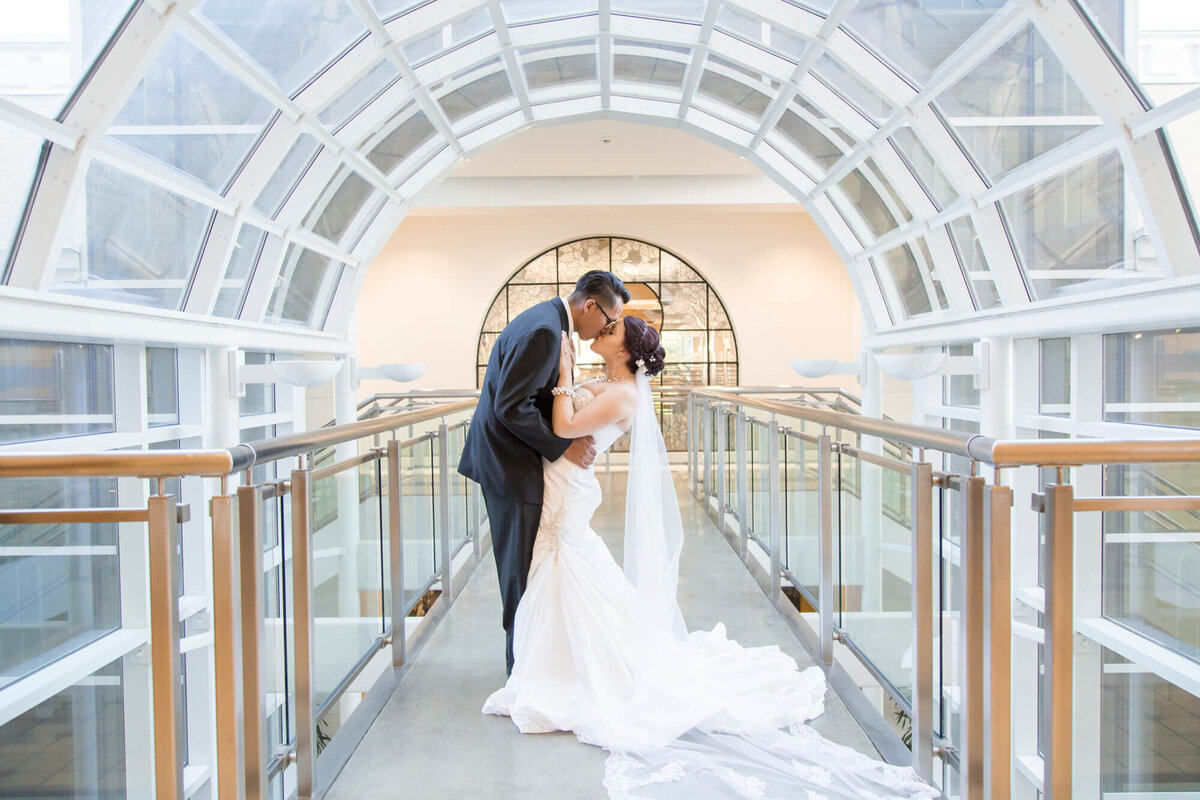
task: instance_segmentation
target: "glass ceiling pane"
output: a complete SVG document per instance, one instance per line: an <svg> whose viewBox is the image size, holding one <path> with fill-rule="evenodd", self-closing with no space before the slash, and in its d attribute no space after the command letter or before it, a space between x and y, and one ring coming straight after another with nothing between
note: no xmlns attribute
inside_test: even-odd
<svg viewBox="0 0 1200 800"><path fill-rule="evenodd" d="M827 170L844 155L843 151L817 128L798 114L791 110L786 110L777 124L776 129Z"/></svg>
<svg viewBox="0 0 1200 800"><path fill-rule="evenodd" d="M628 81L681 87L685 76L686 64L677 60L630 54L614 53L614 81Z"/></svg>
<svg viewBox="0 0 1200 800"><path fill-rule="evenodd" d="M382 20L386 21L390 18L401 14L409 10L425 4L429 0L370 0L372 5Z"/></svg>
<svg viewBox="0 0 1200 800"><path fill-rule="evenodd" d="M254 202L254 206L267 215L274 217L281 209L289 196L321 150L320 142L309 134L301 134L293 145Z"/></svg>
<svg viewBox="0 0 1200 800"><path fill-rule="evenodd" d="M611 7L612 12L637 16L646 16L660 18L696 21L702 19L708 0L612 0Z"/></svg>
<svg viewBox="0 0 1200 800"><path fill-rule="evenodd" d="M436 130L422 111L412 111L415 104L411 103L397 117L404 120L366 155L368 160L386 175L391 173L406 157L435 135Z"/></svg>
<svg viewBox="0 0 1200 800"><path fill-rule="evenodd" d="M420 66L436 56L493 30L491 16L486 7L466 18L442 27L435 28L404 43L402 47L405 57L413 67Z"/></svg>
<svg viewBox="0 0 1200 800"><path fill-rule="evenodd" d="M501 68L499 59L495 59L486 66L497 70L471 81L437 99L450 121L455 122L477 110L512 96L512 90L506 72Z"/></svg>
<svg viewBox="0 0 1200 800"><path fill-rule="evenodd" d="M539 58L539 55L550 50L563 50L560 46L520 51L527 84L530 90L553 86L589 81L597 80L596 53L590 53Z"/></svg>
<svg viewBox="0 0 1200 800"><path fill-rule="evenodd" d="M827 54L823 54L814 64L813 71L835 92L877 124L884 120L892 112L892 105L872 87L833 58Z"/></svg>
<svg viewBox="0 0 1200 800"><path fill-rule="evenodd" d="M793 61L798 61L807 44L804 40L787 29L763 20L728 6L722 6L718 12L716 23L717 27L733 35L769 49Z"/></svg>
<svg viewBox="0 0 1200 800"><path fill-rule="evenodd" d="M1090 17L1107 39L1109 43L1118 54L1125 55L1126 22L1127 6L1131 5L1135 10L1144 5L1148 8L1162 3L1151 3L1131 4L1124 0L1075 0ZM1175 10L1179 9L1181 4L1169 3ZM1194 26L1184 24L1182 28L1193 28Z"/></svg>
<svg viewBox="0 0 1200 800"><path fill-rule="evenodd" d="M240 313L246 288L253 268L257 262L268 236L267 233L249 224L243 224L235 243L225 275L220 287L212 315L224 318L237 318Z"/></svg>
<svg viewBox="0 0 1200 800"><path fill-rule="evenodd" d="M761 92L754 89L742 82L713 71L705 69L698 87L699 93L722 102L756 118L762 117L771 99Z"/></svg>
<svg viewBox="0 0 1200 800"><path fill-rule="evenodd" d="M968 215L952 221L948 227L951 239L963 269L976 309L984 310L999 306L1000 300L996 285L986 259L974 224Z"/></svg>
<svg viewBox="0 0 1200 800"><path fill-rule="evenodd" d="M939 166L937 161L924 145L912 129L906 126L898 129L891 139L893 144L938 209L942 209L958 197L958 193Z"/></svg>
<svg viewBox="0 0 1200 800"><path fill-rule="evenodd" d="M400 79L400 74L392 64L385 58L353 84L340 92L318 115L319 120L334 131L354 116L386 89Z"/></svg>
<svg viewBox="0 0 1200 800"><path fill-rule="evenodd" d="M340 262L293 244L286 254L277 285L270 302L264 322L302 325L308 327L319 328L323 326L333 297L334 290L345 266Z"/></svg>
<svg viewBox="0 0 1200 800"><path fill-rule="evenodd" d="M48 117L55 118L131 8L131 0L37 0L33 2L11 1L0 3L0 29L5 44L0 96Z"/></svg>
<svg viewBox="0 0 1200 800"><path fill-rule="evenodd" d="M44 142L40 138L6 125L0 125L0 151L4 156L0 161L0 275L2 275L10 254L10 250L23 214Z"/></svg>
<svg viewBox="0 0 1200 800"><path fill-rule="evenodd" d="M365 204L376 191L375 187L360 177L357 173L344 169L329 185L341 183L318 213L315 208L305 220L305 226L310 228L313 232L333 242L341 241L354 218Z"/></svg>
<svg viewBox="0 0 1200 800"><path fill-rule="evenodd" d="M108 130L106 136L173 167L196 177L214 189L223 189L259 136L263 127L276 110L274 106L220 66L181 33L176 32L169 39Z"/></svg>
<svg viewBox="0 0 1200 800"><path fill-rule="evenodd" d="M203 0L196 12L223 32L263 67L287 94L294 94L339 54L368 33L365 25L347 2L314 2L310 0L258 0L252 3L241 0Z"/></svg>
<svg viewBox="0 0 1200 800"><path fill-rule="evenodd" d="M938 102L986 175L994 179L1040 155L1075 138L1100 123L1093 110L1045 41L1032 26L1028 26L980 64L958 83L939 97ZM1038 124L1029 124L1029 117L1042 117Z"/></svg>
<svg viewBox="0 0 1200 800"><path fill-rule="evenodd" d="M910 246L906 244L886 252L882 258L883 266L893 282L902 304L901 315L905 319L929 313L933 310L929 295L921 275L921 270Z"/></svg>
<svg viewBox="0 0 1200 800"><path fill-rule="evenodd" d="M1118 154L1114 152L1004 199L1002 204L1013 240L1032 285L1036 299L1046 299L1069 291L1073 285L1107 277L1118 277L1126 266L1123 164ZM1087 270L1096 272L1089 276L1069 275L1058 279L1049 272L1063 270Z"/></svg>
<svg viewBox="0 0 1200 800"><path fill-rule="evenodd" d="M590 13L597 13L597 0L504 0L501 4L504 19L507 23L512 24Z"/></svg>
<svg viewBox="0 0 1200 800"><path fill-rule="evenodd" d="M937 67L1005 4L1006 0L956 0L951 3L930 3L925 0L861 0L842 23L920 84L924 84Z"/></svg>
<svg viewBox="0 0 1200 800"><path fill-rule="evenodd" d="M848 198L858 210L861 216L877 238L899 226L897 221L879 193L860 168L851 172L838 183Z"/></svg>
<svg viewBox="0 0 1200 800"><path fill-rule="evenodd" d="M147 183L96 160L88 168L83 206L86 240L78 251L72 244L65 249L54 276L51 291L169 309L178 309L213 213L208 207Z"/></svg>

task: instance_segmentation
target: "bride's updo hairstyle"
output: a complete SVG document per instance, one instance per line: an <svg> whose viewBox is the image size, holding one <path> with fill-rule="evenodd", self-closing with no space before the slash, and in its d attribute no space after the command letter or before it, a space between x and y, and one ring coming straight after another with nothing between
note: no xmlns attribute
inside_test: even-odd
<svg viewBox="0 0 1200 800"><path fill-rule="evenodd" d="M638 361L641 360L649 376L657 375L665 365L665 350L660 345L659 332L637 316L624 317L624 329L625 349L631 354L626 366L636 375L638 368Z"/></svg>

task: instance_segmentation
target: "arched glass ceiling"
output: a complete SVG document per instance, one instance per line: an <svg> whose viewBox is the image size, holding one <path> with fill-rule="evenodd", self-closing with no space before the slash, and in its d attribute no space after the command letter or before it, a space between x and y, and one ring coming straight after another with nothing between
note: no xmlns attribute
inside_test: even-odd
<svg viewBox="0 0 1200 800"><path fill-rule="evenodd" d="M0 129L8 156L0 174L0 249L9 286L241 320L342 332L367 266L407 210L407 199L498 138L548 120L604 116L678 127L744 155L803 202L844 258L876 330L1027 307L1066 295L1142 285L1200 273L1195 222L1169 138L1195 138L1186 126L1200 111L1200 88L1176 93L1159 104L1124 57L1130 28L1122 0L965 0L932 4L916 0L345 0L56 1L0 9L1 47L12 78L0 88ZM1178 4L1145 0L1144 16Z"/></svg>

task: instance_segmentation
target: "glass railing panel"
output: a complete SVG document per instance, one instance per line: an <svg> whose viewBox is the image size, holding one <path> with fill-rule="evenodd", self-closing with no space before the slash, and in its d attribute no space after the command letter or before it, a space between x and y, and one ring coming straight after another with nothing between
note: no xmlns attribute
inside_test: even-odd
<svg viewBox="0 0 1200 800"><path fill-rule="evenodd" d="M963 524L957 512L962 508L962 498L955 490L939 487L934 489L933 514L933 537L939 565L935 573L934 599L940 617L934 628L934 683L937 699L935 710L939 724L938 734L961 753L962 749L961 700L961 677L963 634L963 576L961 565L958 528Z"/></svg>
<svg viewBox="0 0 1200 800"><path fill-rule="evenodd" d="M402 473L400 483L402 492L403 582L406 605L416 602L433 580L439 568L440 556L437 546L435 497L436 469L436 441L424 439L411 446L402 448L400 458Z"/></svg>
<svg viewBox="0 0 1200 800"><path fill-rule="evenodd" d="M469 536L468 513L467 505L469 488L467 479L458 472L458 465L461 457L467 430L465 425L458 424L448 430L449 440L448 455L449 485L451 494L449 503L450 515L449 519L452 545L451 552L455 553L467 543Z"/></svg>
<svg viewBox="0 0 1200 800"><path fill-rule="evenodd" d="M751 536L765 551L770 552L770 530L769 503L770 489L768 480L769 466L768 435L767 424L757 420L752 420L747 423L748 443L747 463L748 473L748 526Z"/></svg>
<svg viewBox="0 0 1200 800"><path fill-rule="evenodd" d="M379 650L378 642L383 630L381 554L381 493L376 459L341 472L313 481L314 501L318 495L335 497L334 513L312 529L312 587L314 626L313 655L315 668L314 699L317 708L328 706L317 722L318 749L324 739L333 736L360 699L360 694L347 693L336 699L330 697L363 662Z"/></svg>
<svg viewBox="0 0 1200 800"><path fill-rule="evenodd" d="M272 758L295 738L295 702L294 659L292 644L294 640L293 596L291 572L290 509L290 495L264 498L260 510L261 532L264 549L263 566L264 633L260 646L261 670L268 757Z"/></svg>
<svg viewBox="0 0 1200 800"><path fill-rule="evenodd" d="M815 609L819 590L820 560L820 541L817 449L815 443L807 441L796 433L788 433L782 437L780 458L783 484L783 529L782 543L784 550L781 561L792 584L805 593L808 606Z"/></svg>
<svg viewBox="0 0 1200 800"><path fill-rule="evenodd" d="M725 437L722 443L724 450L724 465L723 484L724 488L723 509L736 511L738 505L737 494L737 452L736 445L737 417L736 410L727 408L724 412Z"/></svg>
<svg viewBox="0 0 1200 800"><path fill-rule="evenodd" d="M833 554L834 611L836 624L844 626L847 613L861 612L865 576L863 570L864 547L863 534L862 483L861 460L839 450L833 458L836 502L834 507L835 543Z"/></svg>
<svg viewBox="0 0 1200 800"><path fill-rule="evenodd" d="M867 658L901 696L911 702L913 652L911 531L913 522L907 513L911 476L864 459L842 454L843 474L849 461L857 475L861 496L843 494L842 512L843 528L842 544L844 548L843 573L845 605L842 617L843 630L863 657ZM845 536L846 532L855 533L846 521L856 525L857 535Z"/></svg>

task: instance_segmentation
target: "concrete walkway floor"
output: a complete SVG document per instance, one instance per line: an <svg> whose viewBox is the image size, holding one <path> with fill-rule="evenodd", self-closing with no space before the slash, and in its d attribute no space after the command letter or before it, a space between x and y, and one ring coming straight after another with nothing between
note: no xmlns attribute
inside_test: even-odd
<svg viewBox="0 0 1200 800"><path fill-rule="evenodd" d="M521 735L507 718L481 715L480 709L487 695L504 684L504 635L500 625L501 607L494 561L486 556L439 625L325 797L331 800L382 798L602 798L605 751L578 743L572 734ZM681 560L680 604L689 629L707 629L723 621L730 637L745 645L777 644L803 667L813 663L785 621L775 611L757 583L681 481L676 482L687 536ZM599 475L606 497L592 524L620 561L624 522L626 474ZM878 758L876 750L836 694L827 690L825 714L812 724L825 737Z"/></svg>

